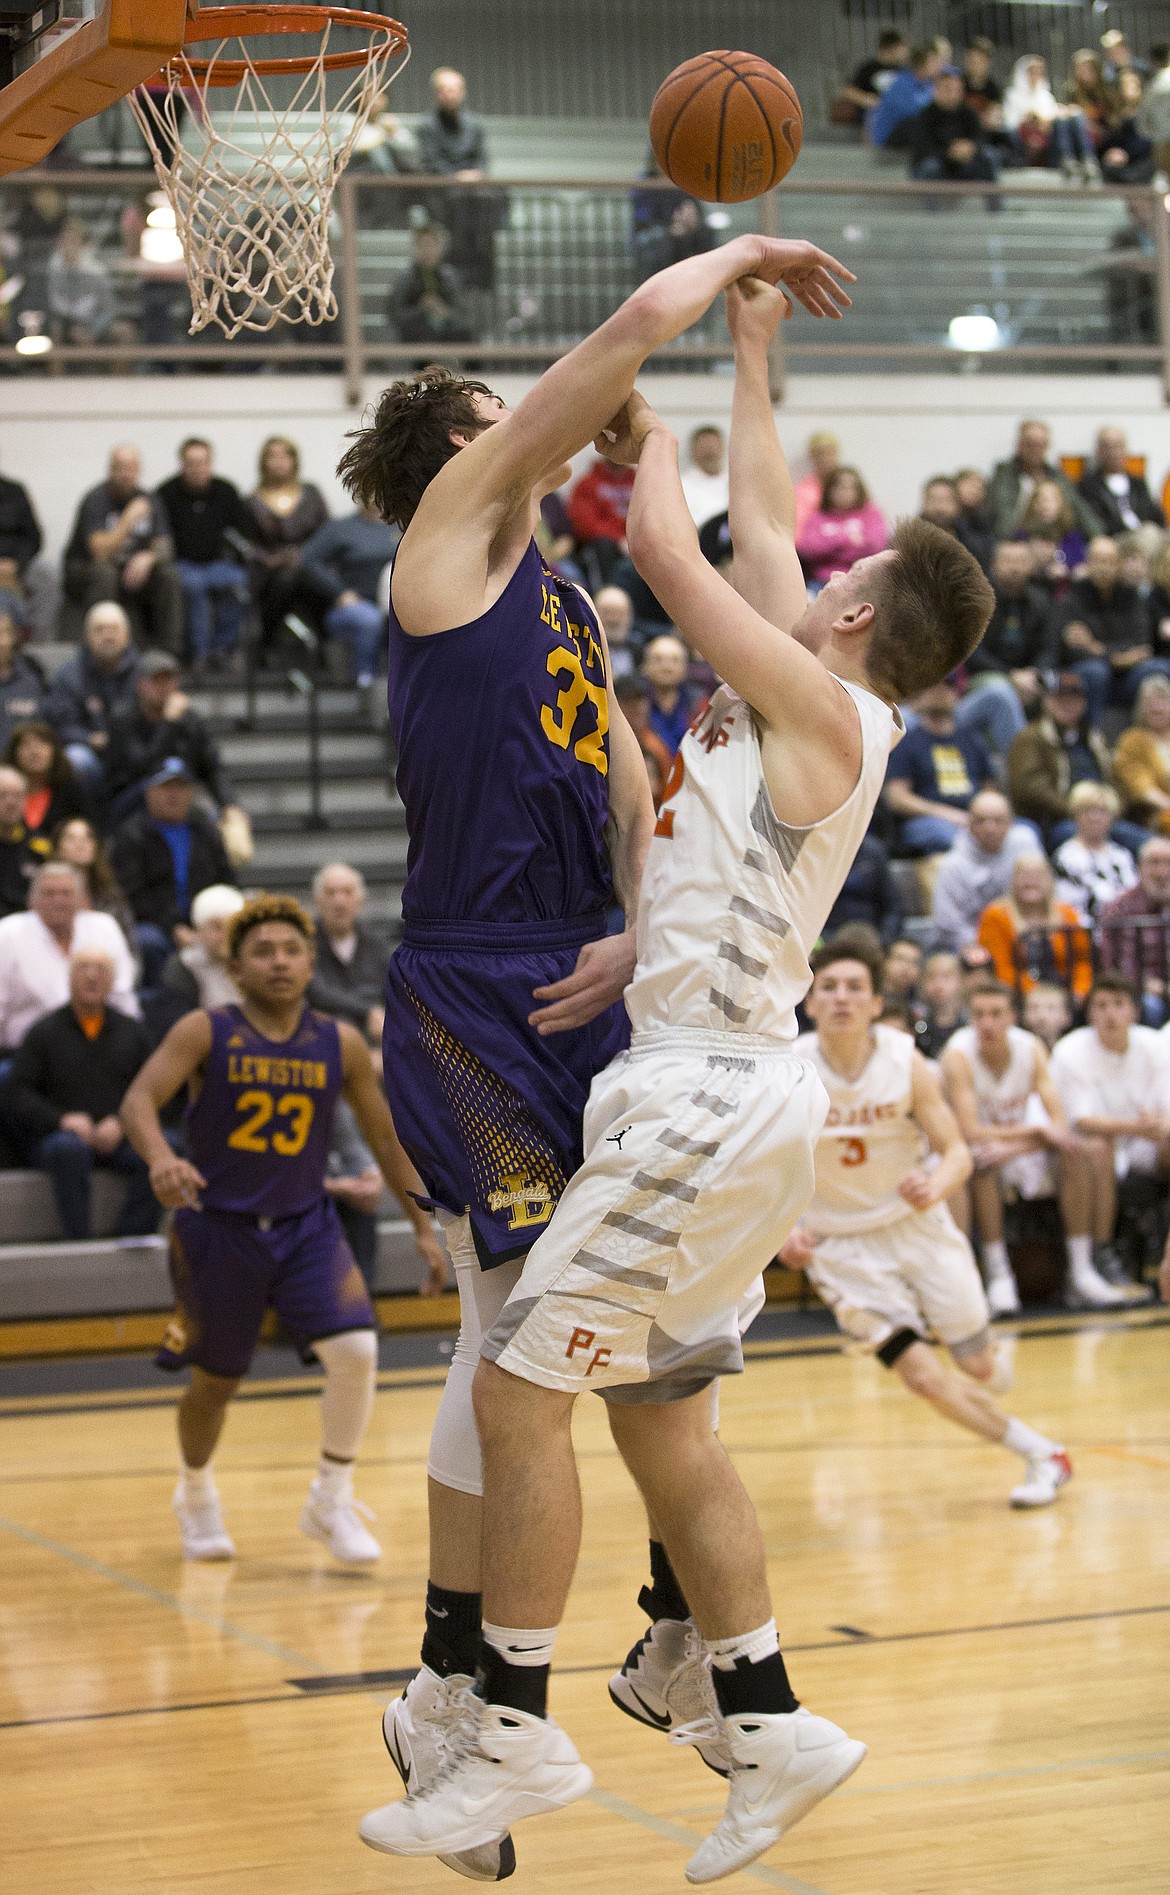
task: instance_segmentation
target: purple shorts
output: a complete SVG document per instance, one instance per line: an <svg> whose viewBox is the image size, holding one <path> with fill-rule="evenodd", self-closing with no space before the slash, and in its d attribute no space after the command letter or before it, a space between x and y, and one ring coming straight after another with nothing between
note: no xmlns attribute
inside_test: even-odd
<svg viewBox="0 0 1170 1895"><path fill-rule="evenodd" d="M351 1330L376 1327L376 1316L332 1199L324 1197L305 1212L270 1220L208 1210L181 1209L175 1214L170 1243L170 1261L177 1311L156 1357L158 1367L175 1370L192 1363L211 1375L240 1378L251 1364L266 1308L274 1308L305 1361L311 1359L313 1341Z"/></svg>

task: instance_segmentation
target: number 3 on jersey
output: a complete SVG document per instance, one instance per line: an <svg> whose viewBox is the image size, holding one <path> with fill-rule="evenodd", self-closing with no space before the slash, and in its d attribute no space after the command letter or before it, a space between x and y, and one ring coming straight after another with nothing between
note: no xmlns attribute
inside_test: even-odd
<svg viewBox="0 0 1170 1895"><path fill-rule="evenodd" d="M666 807L678 794L682 787L684 778L684 765L681 750L675 754L670 771L663 789L658 818L654 832L655 836L673 840L675 810Z"/></svg>

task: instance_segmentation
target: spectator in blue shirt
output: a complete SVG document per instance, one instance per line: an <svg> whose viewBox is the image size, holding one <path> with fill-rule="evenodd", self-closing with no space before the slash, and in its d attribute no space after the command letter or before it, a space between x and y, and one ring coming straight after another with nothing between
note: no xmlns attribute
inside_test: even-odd
<svg viewBox="0 0 1170 1895"><path fill-rule="evenodd" d="M640 670L650 688L651 700L649 726L666 747L672 757L678 749L693 717L697 702L696 693L687 681L689 654L683 641L672 633L664 633L650 640L645 649Z"/></svg>
<svg viewBox="0 0 1170 1895"><path fill-rule="evenodd" d="M325 522L303 546L300 574L324 606L323 628L327 637L340 639L349 646L354 681L358 689L366 692L372 686L386 641L386 616L378 601L380 576L392 557L400 535L373 511L360 506L352 515Z"/></svg>
<svg viewBox="0 0 1170 1895"><path fill-rule="evenodd" d="M934 100L934 83L944 64L943 53L935 43L916 49L912 54L909 68L899 72L885 91L869 118L868 133L874 146L908 150L911 141L910 122Z"/></svg>
<svg viewBox="0 0 1170 1895"><path fill-rule="evenodd" d="M911 704L916 722L892 753L886 779L885 798L889 810L901 820L901 843L907 854L929 855L947 852L967 823L967 809L981 788L995 786L994 772L988 748L977 732L957 728L955 714L958 693L945 681L918 695Z"/></svg>

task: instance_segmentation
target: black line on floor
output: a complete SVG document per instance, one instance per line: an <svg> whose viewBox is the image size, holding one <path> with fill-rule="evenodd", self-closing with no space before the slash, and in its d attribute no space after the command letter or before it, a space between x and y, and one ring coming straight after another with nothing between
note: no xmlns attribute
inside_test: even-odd
<svg viewBox="0 0 1170 1895"><path fill-rule="evenodd" d="M300 1694L286 1690L280 1693L224 1700L199 1701L75 1714L65 1714L0 1721L0 1731L125 1719L178 1713L281 1703L295 1704L301 1701Z"/></svg>

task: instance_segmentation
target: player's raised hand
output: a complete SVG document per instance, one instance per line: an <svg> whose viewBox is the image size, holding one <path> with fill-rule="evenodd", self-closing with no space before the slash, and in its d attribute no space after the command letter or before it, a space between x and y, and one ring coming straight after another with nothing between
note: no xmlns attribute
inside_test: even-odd
<svg viewBox="0 0 1170 1895"><path fill-rule="evenodd" d="M756 277L746 276L729 285L725 293L726 317L733 344L737 348L754 345L765 350L779 325L791 312L792 304L784 291Z"/></svg>
<svg viewBox="0 0 1170 1895"><path fill-rule="evenodd" d="M781 286L789 301L796 300L813 315L838 320L852 302L843 284L857 281L854 273L827 252L804 240L789 240L760 237L761 255L751 274L773 285Z"/></svg>
<svg viewBox="0 0 1170 1895"><path fill-rule="evenodd" d="M528 1022L542 1038L583 1026L619 1000L633 976L636 954L633 934L628 932L587 943L581 948L573 973L562 981L532 990L534 999L548 1003L528 1015Z"/></svg>
<svg viewBox="0 0 1170 1895"><path fill-rule="evenodd" d="M164 1208L173 1209L185 1207L199 1209L199 1192L206 1187L206 1181L194 1165L173 1153L167 1158L158 1161L150 1167L150 1184L155 1197Z"/></svg>
<svg viewBox="0 0 1170 1895"><path fill-rule="evenodd" d="M605 459L620 465L637 465L646 439L655 428L665 428L664 424L646 400L635 389L618 412L614 415L594 441L595 448Z"/></svg>

